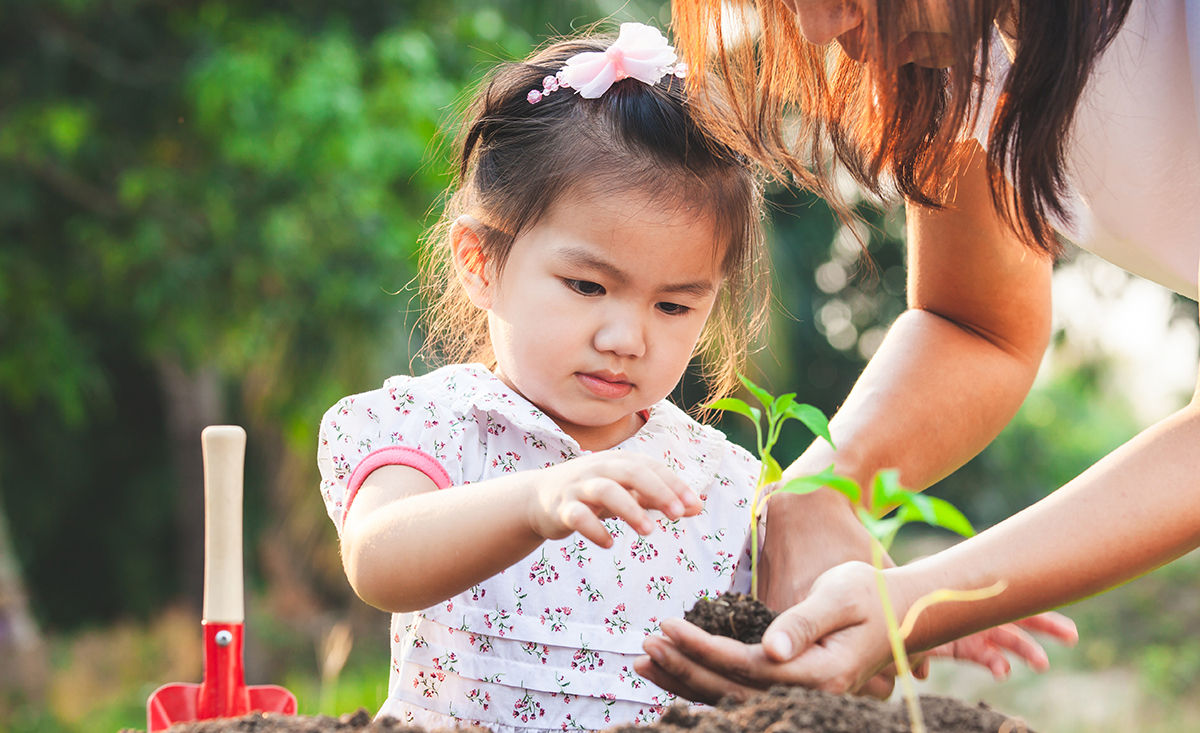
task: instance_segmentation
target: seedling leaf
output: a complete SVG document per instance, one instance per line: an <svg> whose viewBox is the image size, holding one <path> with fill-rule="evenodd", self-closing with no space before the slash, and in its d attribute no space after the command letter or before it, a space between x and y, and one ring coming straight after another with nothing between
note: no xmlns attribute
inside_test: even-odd
<svg viewBox="0 0 1200 733"><path fill-rule="evenodd" d="M838 491L844 495L853 503L859 503L861 492L858 484L851 479L833 474L831 469L827 469L821 473L792 479L775 491L778 492L800 494L806 494L824 488L830 488Z"/></svg>
<svg viewBox="0 0 1200 733"><path fill-rule="evenodd" d="M903 499L903 514L911 521L921 521L927 524L937 525L937 518L929 496L918 494L908 494Z"/></svg>
<svg viewBox="0 0 1200 733"><path fill-rule="evenodd" d="M803 403L794 403L787 406L786 417L797 419L803 423L815 436L820 437L827 441L831 447L835 447L830 433L828 420L819 408Z"/></svg>
<svg viewBox="0 0 1200 733"><path fill-rule="evenodd" d="M743 415L757 426L761 417L761 411L750 406L742 400L737 398L722 398L708 405L708 409L728 411Z"/></svg>
<svg viewBox="0 0 1200 733"><path fill-rule="evenodd" d="M880 544L885 550L889 549L896 534L905 521L899 516L895 515L882 519L878 519L872 516L866 511L860 508L858 514L860 520L869 532Z"/></svg>
<svg viewBox="0 0 1200 733"><path fill-rule="evenodd" d="M775 400L770 393L757 385L745 376L739 374L739 378L743 384L760 402L765 409L770 410Z"/></svg>
<svg viewBox="0 0 1200 733"><path fill-rule="evenodd" d="M886 512L892 507L905 504L912 493L901 486L899 482L899 472L894 469L886 469L878 472L872 481L872 499L871 506L875 512Z"/></svg>
<svg viewBox="0 0 1200 733"><path fill-rule="evenodd" d="M965 537L972 537L975 533L971 524L961 511L945 500L935 497L918 495L921 499L928 501L933 516L933 520L925 519L928 523L957 533Z"/></svg>
<svg viewBox="0 0 1200 733"><path fill-rule="evenodd" d="M766 471L763 480L765 484L771 484L779 481L782 477L782 469L776 460L768 454L764 456L764 462Z"/></svg>

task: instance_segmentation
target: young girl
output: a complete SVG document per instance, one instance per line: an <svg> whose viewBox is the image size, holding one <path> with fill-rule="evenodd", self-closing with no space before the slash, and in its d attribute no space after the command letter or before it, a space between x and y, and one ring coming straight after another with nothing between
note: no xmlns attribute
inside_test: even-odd
<svg viewBox="0 0 1200 733"><path fill-rule="evenodd" d="M426 250L424 288L434 301L428 316L428 338L452 364L421 377L394 376L378 390L341 399L324 417L320 435L321 492L339 533L347 578L363 600L393 613L389 697L379 712L432 728L470 721L502 731L594 729L654 717L673 697L633 673L633 660L661 618L681 615L699 597L728 589L744 549L757 462L714 429L700 425L666 400L699 350L714 394L729 391L762 312L760 191L753 173L695 123L683 92L684 66L656 28L625 23L618 39L592 38L556 43L523 62L499 67L479 93L465 126L456 190Z"/></svg>

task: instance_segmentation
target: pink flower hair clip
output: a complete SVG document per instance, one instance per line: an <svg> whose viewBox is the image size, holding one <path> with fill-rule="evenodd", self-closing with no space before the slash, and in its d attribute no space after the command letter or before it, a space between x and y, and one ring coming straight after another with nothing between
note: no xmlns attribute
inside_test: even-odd
<svg viewBox="0 0 1200 733"><path fill-rule="evenodd" d="M652 86L669 73L680 79L687 75L687 65L679 61L674 49L658 29L644 24L631 22L621 24L617 40L604 52L582 52L568 59L562 69L553 75L547 75L543 80L542 87L529 90L526 100L531 104L537 104L546 96L562 88L572 88L582 97L590 99L600 98L616 81L632 77Z"/></svg>

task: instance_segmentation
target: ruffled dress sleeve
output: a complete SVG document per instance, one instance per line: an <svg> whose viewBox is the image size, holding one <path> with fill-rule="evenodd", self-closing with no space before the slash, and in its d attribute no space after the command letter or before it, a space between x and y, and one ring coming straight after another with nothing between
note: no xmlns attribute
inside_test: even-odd
<svg viewBox="0 0 1200 733"><path fill-rule="evenodd" d="M345 397L329 408L322 420L319 433L318 464L321 476L320 490L328 513L340 535L345 515L362 483L371 472L385 465L405 465L422 471L440 488L462 483L463 442L470 431L464 421L446 408L454 394L456 382L436 373L420 377L398 376L387 379L380 389Z"/></svg>

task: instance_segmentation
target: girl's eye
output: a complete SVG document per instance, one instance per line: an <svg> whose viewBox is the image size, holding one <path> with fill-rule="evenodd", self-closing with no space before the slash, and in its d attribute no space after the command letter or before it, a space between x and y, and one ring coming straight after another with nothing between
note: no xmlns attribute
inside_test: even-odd
<svg viewBox="0 0 1200 733"><path fill-rule="evenodd" d="M565 278L564 281L568 288L584 296L592 296L603 295L605 291L604 287L597 283L589 281Z"/></svg>
<svg viewBox="0 0 1200 733"><path fill-rule="evenodd" d="M678 304L666 302L661 302L657 304L659 310L668 315L684 315L688 313L693 309L690 307Z"/></svg>

